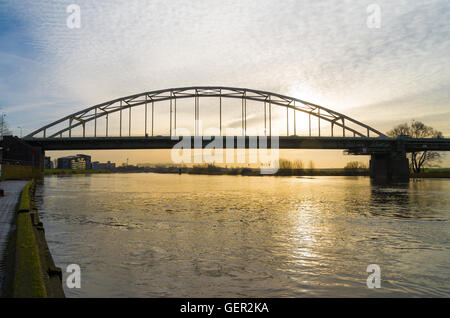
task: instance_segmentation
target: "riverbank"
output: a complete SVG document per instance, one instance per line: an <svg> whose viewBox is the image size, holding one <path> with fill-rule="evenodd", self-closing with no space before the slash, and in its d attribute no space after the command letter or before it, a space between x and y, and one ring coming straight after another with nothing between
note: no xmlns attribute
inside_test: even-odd
<svg viewBox="0 0 450 318"><path fill-rule="evenodd" d="M171 173L184 173L189 174L212 175L231 175L254 176L369 176L369 171L366 169L361 169L349 171L344 169L278 169L273 173L269 170L264 171L264 170L252 168L242 168L220 169L215 169L192 167L194 168L186 168L185 170L177 171L171 171ZM164 171L154 171L161 173L167 173Z"/></svg>
<svg viewBox="0 0 450 318"><path fill-rule="evenodd" d="M75 175L94 174L117 173L148 173L175 174L222 175L262 176L369 176L369 169L279 169L274 173L262 173L262 170L258 168L222 168L214 166L206 166L181 167L173 166L141 167L133 166L123 167L119 167L113 170L82 170L60 169L46 169L44 172L45 175ZM442 169L428 169L419 173L411 173L411 178L450 178L450 169L444 168Z"/></svg>
<svg viewBox="0 0 450 318"><path fill-rule="evenodd" d="M35 182L32 180L26 184L21 193L17 204L15 220L15 229L13 226L10 236L10 242L8 245L7 262L8 266L7 275L9 277L5 292L6 297L23 298L60 297L65 297L62 285L62 274L61 269L55 266L53 259L48 247L46 239L43 225L39 218L34 202Z"/></svg>
<svg viewBox="0 0 450 318"><path fill-rule="evenodd" d="M370 176L370 171L366 168L349 168L313 169L279 169L274 173L264 174L260 168L224 168L213 165L198 165L191 167L163 166L149 167L137 167L137 169L127 170L134 172L174 173L181 174L221 175L234 175L257 176ZM411 178L450 178L450 168L429 168L419 173L415 173L411 172ZM128 171L123 169L119 172L126 172Z"/></svg>
<svg viewBox="0 0 450 318"><path fill-rule="evenodd" d="M450 178L450 169L438 169L434 170L425 170L424 172L416 173L411 173L411 178Z"/></svg>
<svg viewBox="0 0 450 318"><path fill-rule="evenodd" d="M131 166L129 167L122 167L111 170L81 170L59 169L46 169L44 173L46 175L71 175L94 174L117 173L155 173L188 174L211 175L232 175L255 176L273 175L278 176L369 176L369 170L360 169L352 171L348 171L344 169L279 169L273 174L262 173L262 169L250 168L230 168L191 167L139 167Z"/></svg>
<svg viewBox="0 0 450 318"><path fill-rule="evenodd" d="M44 175L63 175L82 174L90 174L107 173L111 173L114 171L110 170L102 170L74 169L45 169L44 171Z"/></svg>

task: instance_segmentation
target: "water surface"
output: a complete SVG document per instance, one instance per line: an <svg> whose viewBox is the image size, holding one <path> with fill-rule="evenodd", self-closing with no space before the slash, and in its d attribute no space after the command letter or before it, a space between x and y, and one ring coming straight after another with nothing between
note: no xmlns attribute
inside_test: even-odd
<svg viewBox="0 0 450 318"><path fill-rule="evenodd" d="M440 179L412 181L405 185L389 186L371 185L369 177L277 177L213 176L140 173L136 174L105 174L78 176L48 176L37 190L37 205L46 230L46 236L56 264L64 269L73 262L81 267L81 289L65 289L67 297L360 297L412 297L417 296L450 297L450 180ZM368 289L366 268L369 264L378 264L381 269L381 289Z"/></svg>

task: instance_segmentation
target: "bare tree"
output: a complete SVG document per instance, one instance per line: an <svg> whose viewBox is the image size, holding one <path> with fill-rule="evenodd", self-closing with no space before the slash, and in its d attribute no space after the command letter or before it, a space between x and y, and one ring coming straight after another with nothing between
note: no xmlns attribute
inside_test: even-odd
<svg viewBox="0 0 450 318"><path fill-rule="evenodd" d="M6 135L12 135L12 131L10 130L6 121L4 117L7 115L0 115L3 118L0 118L0 133L1 137L5 136Z"/></svg>
<svg viewBox="0 0 450 318"><path fill-rule="evenodd" d="M412 120L411 124L405 123L397 126L387 132L387 136L395 138L401 135L406 135L415 138L442 138L443 136L442 132L438 131L437 130L418 121ZM442 159L441 153L433 151L424 151L420 152L413 152L409 155L410 163L410 167L414 172L418 172L423 171L425 166L432 167L438 166Z"/></svg>
<svg viewBox="0 0 450 318"><path fill-rule="evenodd" d="M298 160L291 161L287 159L281 158L278 160L279 169L303 169L303 163L302 161L297 159Z"/></svg>
<svg viewBox="0 0 450 318"><path fill-rule="evenodd" d="M362 162L356 161L349 161L344 168L346 170L353 170L366 169L368 168L366 164Z"/></svg>

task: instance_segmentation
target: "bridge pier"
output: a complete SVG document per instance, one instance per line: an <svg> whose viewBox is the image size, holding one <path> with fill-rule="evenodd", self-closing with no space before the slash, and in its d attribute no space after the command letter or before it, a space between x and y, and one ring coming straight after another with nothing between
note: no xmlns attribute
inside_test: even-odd
<svg viewBox="0 0 450 318"><path fill-rule="evenodd" d="M406 156L406 152L392 152L390 153L372 154L370 162L370 176L372 180L383 182L401 182L409 180L409 162Z"/></svg>

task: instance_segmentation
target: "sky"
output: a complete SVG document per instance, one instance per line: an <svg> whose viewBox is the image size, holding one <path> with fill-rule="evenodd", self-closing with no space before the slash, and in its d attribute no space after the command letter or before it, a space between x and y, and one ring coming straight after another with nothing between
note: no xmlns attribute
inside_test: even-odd
<svg viewBox="0 0 450 318"><path fill-rule="evenodd" d="M343 113L383 132L398 124L413 120L419 120L443 132L444 136L450 137L450 26L450 1L339 1L335 0L313 1L234 0L92 1L50 1L0 0L0 108L14 134L23 135L75 111L120 97L163 88L202 85L215 85L259 89L296 97ZM299 151L281 152L288 159L314 160L317 167L339 167L351 160L367 161L367 158L344 156L341 151ZM171 159L167 151L89 152L99 161L111 160L118 162L164 162ZM72 3L80 7L80 28L69 28L66 21L71 14L67 9ZM70 153L52 152L52 158ZM446 158L443 165L450 166L450 159Z"/></svg>

